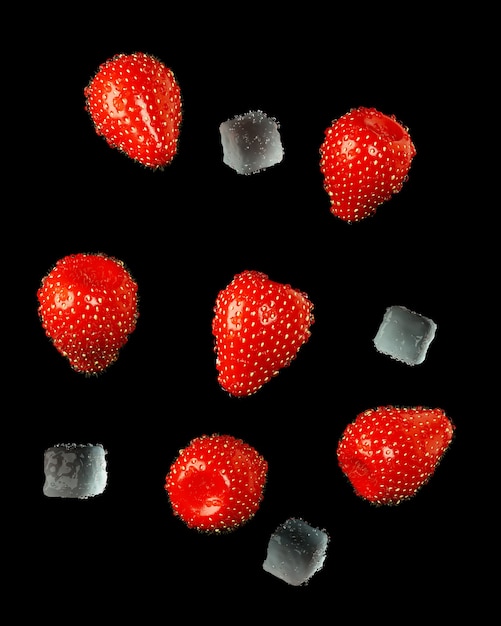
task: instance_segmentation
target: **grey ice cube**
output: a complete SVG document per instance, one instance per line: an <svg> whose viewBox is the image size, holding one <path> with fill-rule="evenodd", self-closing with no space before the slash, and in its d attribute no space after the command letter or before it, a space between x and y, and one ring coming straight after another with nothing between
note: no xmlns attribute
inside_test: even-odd
<svg viewBox="0 0 501 626"><path fill-rule="evenodd" d="M221 123L219 127L223 152L223 162L240 174L249 175L265 169L281 162L283 158L283 149L277 121L259 110L254 110L242 115L238 115L233 118Z"/></svg>
<svg viewBox="0 0 501 626"><path fill-rule="evenodd" d="M267 556L263 563L264 570L291 585L299 586L308 582L311 577L323 567L329 538L325 531L313 527L303 520L298 518L290 518L280 525L271 536L267 550Z"/></svg>
<svg viewBox="0 0 501 626"><path fill-rule="evenodd" d="M411 366L420 364L425 360L428 349L435 336L437 326L434 321L403 306L390 306L386 311L378 331L374 339L374 345L379 352Z"/></svg>
<svg viewBox="0 0 501 626"><path fill-rule="evenodd" d="M101 494L105 489L107 480L106 463L106 452L100 444L95 445L87 444L58 444L47 449L44 454L44 462L45 482L43 488L44 495L51 497L86 499Z"/></svg>

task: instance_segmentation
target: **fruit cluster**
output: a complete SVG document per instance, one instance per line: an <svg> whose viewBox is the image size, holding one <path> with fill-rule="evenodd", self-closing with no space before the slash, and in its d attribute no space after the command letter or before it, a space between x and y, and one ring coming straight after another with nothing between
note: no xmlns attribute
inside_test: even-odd
<svg viewBox="0 0 501 626"><path fill-rule="evenodd" d="M232 281L216 295L212 326L218 385L235 399L252 396L294 361L301 349L308 343L315 320L314 307L306 292L273 280L261 271L247 270L235 275ZM60 259L44 278L38 291L39 317L47 336L76 372L89 376L102 374L113 363L135 329L139 316L138 286L123 262L102 253L77 253ZM376 505L394 505L410 498L430 479L453 438L454 425L441 408L380 406L365 411L346 427L337 447L338 464L358 496ZM182 94L173 72L158 59L144 53L119 54L103 63L84 91L86 107L98 135L141 165L152 170L161 170L171 163L176 154L182 119ZM320 166L332 214L351 225L374 214L377 208L401 190L416 152L408 131L396 119L372 108L353 109L332 123L320 148ZM191 441L172 464L164 486L175 514L191 528L208 532L233 531L257 512L264 492L268 467L266 460L247 443L228 435L202 436Z"/></svg>

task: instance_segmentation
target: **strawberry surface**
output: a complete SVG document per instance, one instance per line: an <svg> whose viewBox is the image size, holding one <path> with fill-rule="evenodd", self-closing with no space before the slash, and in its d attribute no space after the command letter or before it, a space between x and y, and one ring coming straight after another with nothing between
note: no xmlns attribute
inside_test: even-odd
<svg viewBox="0 0 501 626"><path fill-rule="evenodd" d="M214 434L210 436L206 435L193 439L186 448L182 449L170 468L165 480L165 488L174 513L190 528L210 533L226 532L233 531L248 521L256 514L262 500L267 477L268 465L265 459L248 443L229 435Z"/></svg>
<svg viewBox="0 0 501 626"><path fill-rule="evenodd" d="M108 368L118 357L119 350L123 347L136 326L138 311L137 285L121 260L100 253L94 254L80 253L63 257L43 279L37 294L39 304L38 311L43 328L57 350L67 359L74 370L86 374L99 374Z"/></svg>
<svg viewBox="0 0 501 626"><path fill-rule="evenodd" d="M340 467L351 483L357 495L375 504L395 505L414 496L419 489L431 478L453 438L454 426L441 408L380 406L360 413L353 422L346 427L337 447L337 456Z"/></svg>
<svg viewBox="0 0 501 626"><path fill-rule="evenodd" d="M215 303L212 330L215 340L216 364L219 385L232 396L241 397L252 395L275 376L295 358L299 350L308 340L311 334L310 327L314 323L313 306L306 294L293 288L289 285L270 280L266 274L251 269L236 275L228 286L219 292Z"/></svg>
<svg viewBox="0 0 501 626"><path fill-rule="evenodd" d="M120 150L134 160L151 169L163 168L171 162L176 154L182 119L182 107L180 87L171 69L167 67L156 57L141 52L130 54L118 54L100 65L99 69L84 90L85 108L92 120L97 134L104 137L109 145Z"/></svg>
<svg viewBox="0 0 501 626"><path fill-rule="evenodd" d="M320 168L324 181L324 188L329 196L331 213L349 223L357 222L375 213L377 208L401 190L409 172L416 150L407 128L397 121L394 115L386 115L374 108L360 107L350 111L333 122L325 131L325 136L320 148Z"/></svg>

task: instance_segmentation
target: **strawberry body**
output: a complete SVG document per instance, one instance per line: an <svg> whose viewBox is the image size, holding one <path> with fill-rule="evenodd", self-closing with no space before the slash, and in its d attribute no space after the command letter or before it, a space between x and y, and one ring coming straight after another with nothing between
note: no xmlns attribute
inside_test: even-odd
<svg viewBox="0 0 501 626"><path fill-rule="evenodd" d="M240 397L252 395L275 376L295 358L299 350L308 340L311 334L310 327L314 323L313 306L306 294L293 288L289 285L270 280L266 274L250 269L236 275L228 286L219 293L216 299L212 329L215 340L216 364L219 385L231 395Z"/></svg>
<svg viewBox="0 0 501 626"><path fill-rule="evenodd" d="M165 487L174 513L185 522L188 527L210 533L234 530L251 519L257 511L262 500L267 477L268 465L265 459L251 446L240 439L227 435L214 434L210 436L206 435L193 439L187 447L181 450L178 457L171 466L166 478Z"/></svg>
<svg viewBox="0 0 501 626"><path fill-rule="evenodd" d="M121 261L107 255L80 253L63 257L43 279L37 294L39 304L38 311L43 328L57 350L67 359L74 370L86 374L99 374L116 361L119 352L136 326L138 315L137 285Z"/></svg>
<svg viewBox="0 0 501 626"><path fill-rule="evenodd" d="M414 496L419 489L430 479L453 439L454 426L441 408L379 406L359 414L353 422L347 426L338 444L337 451L339 466L350 481L357 495L375 504L395 505Z"/></svg>
<svg viewBox="0 0 501 626"><path fill-rule="evenodd" d="M163 168L171 162L176 154L182 118L181 91L173 72L154 56L140 52L130 54L119 54L103 63L84 90L85 108L90 115L97 134L104 137L111 147L119 149L134 160L151 169Z"/></svg>
<svg viewBox="0 0 501 626"><path fill-rule="evenodd" d="M394 115L388 116L374 108L360 107L350 111L333 122L325 131L325 137L320 149L320 168L324 181L324 188L329 196L331 213L349 223L357 222L375 213L376 209L400 191L407 178L416 150L407 128L397 121Z"/></svg>

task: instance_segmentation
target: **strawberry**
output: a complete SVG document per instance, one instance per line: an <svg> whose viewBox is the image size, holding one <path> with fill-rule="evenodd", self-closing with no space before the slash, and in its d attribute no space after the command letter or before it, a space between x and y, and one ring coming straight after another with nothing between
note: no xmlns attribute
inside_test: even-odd
<svg viewBox="0 0 501 626"><path fill-rule="evenodd" d="M215 338L216 367L220 386L231 395L240 397L253 395L283 368L289 365L310 336L310 326L314 323L313 306L306 294L291 287L271 280L262 272L248 270L234 276L229 285L218 294L215 304L212 331Z"/></svg>
<svg viewBox="0 0 501 626"><path fill-rule="evenodd" d="M180 88L172 71L157 58L149 54L138 52L131 54L118 54L99 66L99 70L84 89L85 109L90 115L97 134L104 137L110 146L121 150L132 159L153 170L163 168L171 162L176 154L182 116L182 108Z"/></svg>
<svg viewBox="0 0 501 626"><path fill-rule="evenodd" d="M338 444L337 451L339 466L351 483L357 495L370 502L379 505L395 505L414 496L419 489L430 479L452 440L454 430L454 426L442 409L420 407L401 408L390 406L380 406L359 414L353 422L347 426Z"/></svg>
<svg viewBox="0 0 501 626"><path fill-rule="evenodd" d="M216 533L234 530L251 519L256 513L262 500L267 476L268 466L267 462L253 447L241 440L229 435L214 434L210 436L204 435L192 440L187 447L181 450L178 457L171 466L166 478L165 486L173 511L188 527L209 533Z"/></svg>
<svg viewBox="0 0 501 626"><path fill-rule="evenodd" d="M117 359L119 351L126 343L130 334L135 329L138 313L137 285L121 261L101 253L93 254L80 253L67 256L59 260L54 267L43 279L37 294L39 305L38 312L43 328L57 350L67 359L74 370L87 375L101 373Z"/></svg>
<svg viewBox="0 0 501 626"><path fill-rule="evenodd" d="M357 222L375 213L377 208L401 190L404 183L408 178L408 173L416 151L407 128L401 125L396 119L394 115L388 116L373 108L359 107L350 111L333 122L325 131L325 137L320 149L320 169L324 179L324 189L328 193L331 205L330 210L336 216L349 223Z"/></svg>

